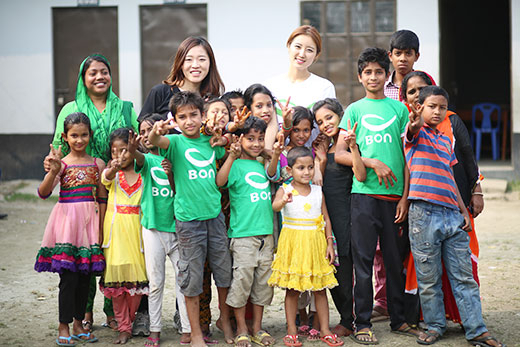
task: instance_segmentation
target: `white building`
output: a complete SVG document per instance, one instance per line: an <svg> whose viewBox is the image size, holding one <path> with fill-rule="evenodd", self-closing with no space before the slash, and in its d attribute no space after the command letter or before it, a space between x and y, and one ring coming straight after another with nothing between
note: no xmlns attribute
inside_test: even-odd
<svg viewBox="0 0 520 347"><path fill-rule="evenodd" d="M3 179L42 177L41 162L46 153L54 130L56 116L62 104L73 99L79 64L89 53L100 52L107 56L113 67L114 90L121 99L133 101L137 113L150 87L166 77L178 44L188 35L206 35L215 52L218 68L228 90L247 86L286 71L288 63L285 43L292 30L303 23L310 23L319 27L324 39L324 53L313 67L315 72L335 82L338 98L345 104L358 99L362 92L355 77L355 63L360 50L369 46L388 48L388 38L397 29L409 29L417 33L421 41L420 58L415 68L429 73L450 93L453 105L464 120L471 121L471 104L488 101L500 104L510 117L510 124L506 123L505 156L511 160L516 172L520 171L520 0L503 0L490 3L484 0L470 2L442 0L352 0L343 1L253 0L160 1L156 0L0 0L0 64L1 68L0 91L0 164Z"/></svg>

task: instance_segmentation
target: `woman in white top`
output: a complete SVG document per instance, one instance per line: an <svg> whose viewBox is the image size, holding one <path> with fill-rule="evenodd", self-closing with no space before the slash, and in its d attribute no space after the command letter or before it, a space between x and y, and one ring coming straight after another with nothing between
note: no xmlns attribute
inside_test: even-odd
<svg viewBox="0 0 520 347"><path fill-rule="evenodd" d="M315 102L327 98L336 98L334 85L328 80L314 74L309 71L309 67L317 60L321 52L322 42L319 32L313 27L309 25L304 25L295 29L288 38L287 43L289 58L289 68L287 73L272 78L265 82L265 86L269 89L277 100L284 106L289 99L289 106L303 106L311 109ZM276 133L282 123L281 110L277 108L278 117L273 117L270 122L266 136L266 147L271 148L274 142ZM318 127L314 127L313 133L307 144L310 145L319 132Z"/></svg>

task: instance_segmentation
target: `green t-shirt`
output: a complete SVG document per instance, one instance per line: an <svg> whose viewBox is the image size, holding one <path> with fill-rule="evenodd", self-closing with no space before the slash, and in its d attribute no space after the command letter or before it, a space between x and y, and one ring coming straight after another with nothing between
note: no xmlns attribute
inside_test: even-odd
<svg viewBox="0 0 520 347"><path fill-rule="evenodd" d="M362 157L377 159L386 164L392 171L398 180L393 187L389 184L388 190L383 181L380 185L374 169L367 168L367 176L365 182L360 182L356 179L353 180L352 193L390 195L402 195L404 183L404 158L402 137L405 131L408 120L408 111L404 104L391 98L377 99L364 98L347 106L339 127L346 130L349 118L352 126L357 122L356 138Z"/></svg>
<svg viewBox="0 0 520 347"><path fill-rule="evenodd" d="M216 170L216 161L224 156L225 149L217 146L213 148L209 143L210 137L203 135L195 139L188 138L183 135L165 135L170 142L169 146L167 150L159 149L159 154L165 156L172 164L172 168L176 190L174 206L175 206L175 218L183 222L197 220L201 221L216 218L219 214L221 210L221 195L215 182Z"/></svg>
<svg viewBox="0 0 520 347"><path fill-rule="evenodd" d="M230 227L227 235L231 238L247 237L262 235L269 235L273 233L273 214L271 197L270 184L265 172L264 166L256 160L238 159L233 163L229 173L227 187L229 191L230 202L231 206Z"/></svg>
<svg viewBox="0 0 520 347"><path fill-rule="evenodd" d="M150 153L144 155L144 163L142 167L138 167L135 163L135 171L141 174L143 184L143 188L141 200L141 212L142 210L141 222L142 226L147 229L154 229L165 232L175 232L174 201L174 192L171 188L168 178L161 165L163 157Z"/></svg>

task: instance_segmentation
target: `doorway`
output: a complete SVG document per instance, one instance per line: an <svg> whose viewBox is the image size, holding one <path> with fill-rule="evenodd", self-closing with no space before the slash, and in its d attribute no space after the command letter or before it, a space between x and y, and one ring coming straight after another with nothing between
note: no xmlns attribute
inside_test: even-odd
<svg viewBox="0 0 520 347"><path fill-rule="evenodd" d="M82 7L66 8L60 7L52 9L54 80L54 97L56 118L65 103L75 99L77 80L79 67L84 58L93 53L103 54L111 64L112 80L112 89L118 95L118 17L117 7Z"/></svg>
<svg viewBox="0 0 520 347"><path fill-rule="evenodd" d="M207 8L206 4L168 4L164 5L140 5L141 50L142 74L142 100L144 101L149 92L153 86L160 83L167 78L178 47L183 40L189 36L202 36L207 37Z"/></svg>
<svg viewBox="0 0 520 347"><path fill-rule="evenodd" d="M502 120L505 127L501 134L500 149L502 158L510 158L510 128L509 124L511 104L510 35L510 5L508 0L495 1L475 0L471 2L444 0L439 0L440 36L440 81L450 96L450 108L462 117L471 135L471 126L472 108L475 103L489 102L499 104L502 109ZM482 144L482 157L486 159L491 158L491 141L484 137Z"/></svg>

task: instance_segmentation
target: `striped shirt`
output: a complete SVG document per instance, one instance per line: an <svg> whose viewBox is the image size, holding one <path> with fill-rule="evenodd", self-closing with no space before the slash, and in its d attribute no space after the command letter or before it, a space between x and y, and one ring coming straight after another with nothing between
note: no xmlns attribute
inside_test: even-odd
<svg viewBox="0 0 520 347"><path fill-rule="evenodd" d="M458 210L457 195L456 185L451 167L455 165L457 161L455 154L452 148L451 140L441 132L433 129L425 123L418 133L410 140L408 140L408 126L404 142L406 160L410 171L410 186L408 199L413 200L423 200L431 203Z"/></svg>

